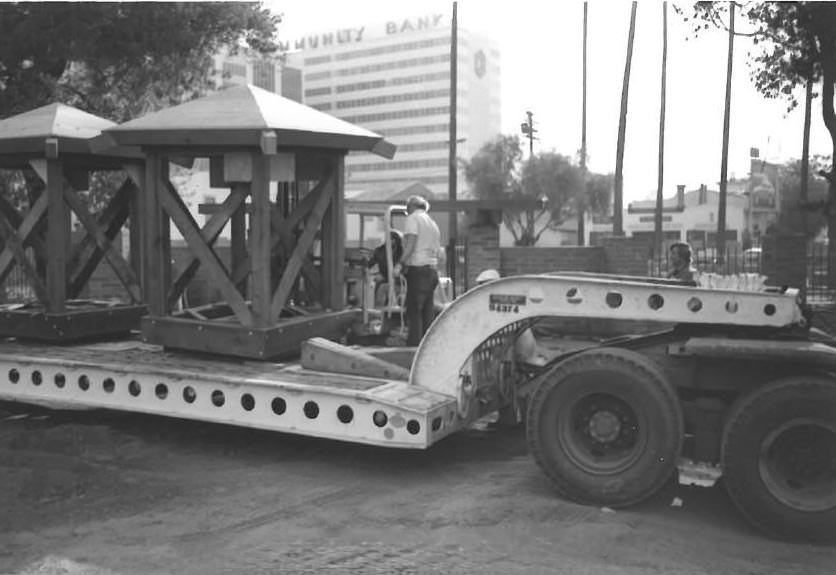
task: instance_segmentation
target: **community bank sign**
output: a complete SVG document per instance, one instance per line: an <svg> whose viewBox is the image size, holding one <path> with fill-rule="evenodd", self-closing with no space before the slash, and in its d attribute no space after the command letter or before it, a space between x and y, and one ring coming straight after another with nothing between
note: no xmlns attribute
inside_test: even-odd
<svg viewBox="0 0 836 575"><path fill-rule="evenodd" d="M438 28L444 22L442 13L423 17L389 21L377 26L367 28L366 26L351 28L345 28L326 33L309 35L290 42L279 43L281 49L285 51L296 50L313 50L334 45L360 43L368 37L374 38Z"/></svg>

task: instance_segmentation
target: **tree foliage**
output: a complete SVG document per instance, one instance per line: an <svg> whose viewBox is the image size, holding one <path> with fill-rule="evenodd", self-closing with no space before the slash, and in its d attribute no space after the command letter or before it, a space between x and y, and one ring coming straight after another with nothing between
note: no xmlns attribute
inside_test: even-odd
<svg viewBox="0 0 836 575"><path fill-rule="evenodd" d="M154 109L176 104L203 94L209 87L212 74L212 56L224 47L236 48L245 46L264 54L276 54L277 46L273 39L280 19L256 3L221 2L177 3L32 2L28 3L0 3L0 117L5 117L57 101L72 105L91 113L120 122Z"/></svg>
<svg viewBox="0 0 836 575"><path fill-rule="evenodd" d="M0 3L0 119L55 102L61 102L116 122L120 122L203 95L211 88L214 74L212 57L224 48L234 52L243 48L266 56L276 55L278 47L274 40L279 19L257 3L221 2L177 3L159 2L52 2ZM44 184L31 172L20 174L0 170L0 192L16 205L23 205L38 196ZM122 182L118 174L93 173L88 201L92 210L98 210Z"/></svg>
<svg viewBox="0 0 836 575"><path fill-rule="evenodd" d="M612 191L612 175L589 174L585 181L583 171L567 157L553 152L544 152L524 162L520 139L516 136L501 135L484 145L480 150L465 166L465 176L475 195L481 199L516 199L532 206L531 200L543 200L538 208L507 209L503 211L503 223L513 236L516 245L535 245L546 230L554 230L576 214L579 206L596 213L605 213L608 209Z"/></svg>
<svg viewBox="0 0 836 575"><path fill-rule="evenodd" d="M826 220L821 206L827 202L828 192L828 185L826 180L818 174L819 169L827 162L824 158L817 156L810 159L811 169L808 178L807 202L802 201L800 193L801 187L801 161L787 162L780 171L780 184L781 208L778 219L772 229L767 230L774 233L802 233L812 240L826 225ZM757 194L759 183L757 177L753 177L750 192Z"/></svg>
<svg viewBox="0 0 836 575"><path fill-rule="evenodd" d="M831 137L833 147L836 151L836 113L834 109L834 86L836 82L836 2L768 2L746 4L740 9L751 30L745 34L752 36L757 48L750 56L752 64L752 79L757 89L768 98L785 98L791 108L797 105L796 88L809 82L821 84L822 117ZM695 31L712 25L724 27L728 3L697 2L691 15L685 18L693 21ZM834 153L827 168L819 172L829 183L828 199L821 206L827 218L830 245L836 247L836 171L833 164ZM836 261L836 250L830 256Z"/></svg>

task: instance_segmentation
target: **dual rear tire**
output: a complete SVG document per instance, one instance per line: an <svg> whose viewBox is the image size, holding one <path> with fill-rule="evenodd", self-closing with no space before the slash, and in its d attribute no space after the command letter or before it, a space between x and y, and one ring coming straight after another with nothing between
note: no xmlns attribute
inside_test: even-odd
<svg viewBox="0 0 836 575"><path fill-rule="evenodd" d="M627 349L600 348L576 354L555 366L533 392L528 406L526 431L529 449L559 494L581 503L619 507L634 504L654 494L672 475L681 452L683 435L683 415L677 391L650 357ZM757 388L741 397L727 413L721 448L724 482L732 500L755 526L778 538L814 542L836 540L836 382L830 375L808 375L781 379Z"/></svg>

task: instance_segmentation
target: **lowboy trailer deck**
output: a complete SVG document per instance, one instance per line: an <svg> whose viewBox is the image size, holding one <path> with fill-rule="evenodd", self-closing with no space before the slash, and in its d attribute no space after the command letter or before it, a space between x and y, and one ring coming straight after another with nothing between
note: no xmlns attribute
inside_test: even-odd
<svg viewBox="0 0 836 575"><path fill-rule="evenodd" d="M239 361L177 353L137 342L115 342L74 346L47 346L8 341L0 344L0 400L45 402L161 414L390 447L423 449L493 411L522 415L532 455L561 495L595 505L626 506L653 495L679 468L700 467L722 475L732 500L755 525L778 537L806 540L827 540L836 532L836 341L809 329L809 322L795 292L714 290L649 279L556 275L506 277L470 290L439 315L417 349L408 374L357 351L346 350L345 362L318 361L322 357L339 353L339 346L313 346L303 350L302 365ZM661 330L649 335L618 338L582 349L559 353L543 365L530 365L514 356L514 343L541 318L592 318L659 322Z"/></svg>

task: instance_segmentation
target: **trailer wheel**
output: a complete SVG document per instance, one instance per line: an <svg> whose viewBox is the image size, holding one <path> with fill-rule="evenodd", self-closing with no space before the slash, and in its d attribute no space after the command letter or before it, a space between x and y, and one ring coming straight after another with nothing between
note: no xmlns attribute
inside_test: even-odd
<svg viewBox="0 0 836 575"><path fill-rule="evenodd" d="M636 352L617 348L600 348L577 354L558 364L539 385L530 398L527 419L527 440L535 459L560 494L583 503L613 506L626 506L649 497L661 487L672 473L680 453L683 435L683 415L675 389L652 360Z"/></svg>
<svg viewBox="0 0 836 575"><path fill-rule="evenodd" d="M730 412L724 432L722 447L724 481L731 498L753 524L770 534L785 539L815 542L836 540L836 381L823 375L809 375L784 378L773 382L741 398Z"/></svg>

